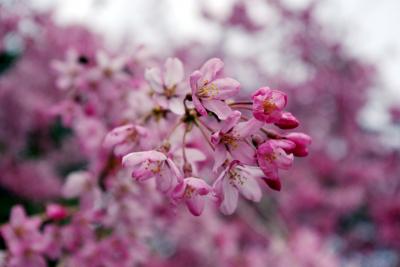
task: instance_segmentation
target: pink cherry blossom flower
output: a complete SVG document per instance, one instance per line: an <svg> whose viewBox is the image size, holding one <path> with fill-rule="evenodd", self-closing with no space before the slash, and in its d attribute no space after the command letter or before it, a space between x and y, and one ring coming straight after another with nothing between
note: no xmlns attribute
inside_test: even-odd
<svg viewBox="0 0 400 267"><path fill-rule="evenodd" d="M216 131L211 137L211 141L215 146L215 161L213 170L216 171L218 167L222 165L227 158L229 152L233 158L245 164L252 165L256 165L255 153L255 149L245 138L259 130L262 125L262 123L257 120L253 119L243 122L239 122L242 114L238 111L233 111L226 120L220 123L220 130Z"/></svg>
<svg viewBox="0 0 400 267"><path fill-rule="evenodd" d="M235 160L230 163L227 168L223 170L217 179L214 183L213 187L218 199L220 209L223 214L230 215L235 211L238 203L238 197L240 192L246 199L256 202L260 201L262 194L260 187L256 179L263 176L262 171L258 168L241 164L240 162Z"/></svg>
<svg viewBox="0 0 400 267"><path fill-rule="evenodd" d="M57 60L51 63L52 67L59 73L59 77L56 82L57 88L64 90L70 89L80 85L82 82L82 74L84 69L82 65L78 62L79 57L78 53L74 50L67 50L65 61L61 61Z"/></svg>
<svg viewBox="0 0 400 267"><path fill-rule="evenodd" d="M283 112L281 118L275 123L274 124L280 128L283 129L293 129L299 126L299 122L297 118L296 118L289 112Z"/></svg>
<svg viewBox="0 0 400 267"><path fill-rule="evenodd" d="M219 119L223 120L227 118L231 112L231 108L223 101L234 96L238 93L240 86L239 82L231 78L227 77L223 78L222 73L224 64L219 58L212 58L205 63L200 69L192 73L190 77L190 84L192 92L192 99L196 109L203 116L207 115L207 110L214 112L218 117Z"/></svg>
<svg viewBox="0 0 400 267"><path fill-rule="evenodd" d="M193 215L197 216L201 215L204 209L205 205L205 200L206 196L210 193L212 189L204 180L197 178L193 177L189 177L182 180L174 189L172 193L172 197L174 201L184 201L186 205L189 210Z"/></svg>
<svg viewBox="0 0 400 267"><path fill-rule="evenodd" d="M104 146L109 149L114 148L114 154L118 156L123 156L130 152L140 145L142 139L147 135L147 130L139 125L127 124L126 125L120 126L115 128L107 134L104 140Z"/></svg>
<svg viewBox="0 0 400 267"><path fill-rule="evenodd" d="M92 154L97 151L101 148L102 143L107 131L104 125L100 120L95 117L91 116L80 116L76 118L74 123L74 127L76 134L79 139L81 147L82 147L82 151L88 154Z"/></svg>
<svg viewBox="0 0 400 267"><path fill-rule="evenodd" d="M101 194L100 190L97 185L97 182L93 174L88 171L75 171L77 172L70 173L67 177L62 189L62 195L66 198L75 198L80 197L80 207L81 209L94 207L92 206L101 198Z"/></svg>
<svg viewBox="0 0 400 267"><path fill-rule="evenodd" d="M97 65L89 72L87 78L91 81L105 81L124 82L128 80L129 76L124 70L126 64L127 58L123 56L119 56L114 58L111 57L103 51L101 51L96 54L96 61Z"/></svg>
<svg viewBox="0 0 400 267"><path fill-rule="evenodd" d="M39 228L42 222L39 217L28 218L25 213L23 207L18 205L18 206L13 207L9 223L3 226L0 231L6 242L9 250L11 254L11 258L9 262L9 266L16 266L20 267L24 266L41 267L46 266L42 253L44 251L45 245L43 237L39 231Z"/></svg>
<svg viewBox="0 0 400 267"><path fill-rule="evenodd" d="M50 203L52 204L47 205L46 210L46 215L49 219L54 220L60 220L65 219L68 215L68 211L65 207L58 204Z"/></svg>
<svg viewBox="0 0 400 267"><path fill-rule="evenodd" d="M26 253L20 256L16 257L11 256L7 265L5 266L12 267L27 267L25 266L34 267L47 267L47 264L43 256L41 255L28 250Z"/></svg>
<svg viewBox="0 0 400 267"><path fill-rule="evenodd" d="M150 178L155 177L157 182L157 187L160 191L165 192L170 191L176 184L182 180L181 174L174 162L163 153L158 151L152 150L151 151L135 152L129 154L123 157L122 162L123 166L128 167L133 167L132 177L138 181L144 181Z"/></svg>
<svg viewBox="0 0 400 267"><path fill-rule="evenodd" d="M271 89L267 87L260 87L257 91L253 93L252 97L253 103L253 114L255 118L261 121L268 123L274 123L278 122L281 118L283 113L282 112L286 106L287 102L287 95L280 91Z"/></svg>
<svg viewBox="0 0 400 267"><path fill-rule="evenodd" d="M62 228L57 226L57 225L50 224L45 226L44 231L44 237L46 245L45 248L44 252L49 258L53 259L57 259L62 253L63 245Z"/></svg>
<svg viewBox="0 0 400 267"><path fill-rule="evenodd" d="M188 89L183 83L184 77L184 70L182 62L177 58L168 58L165 63L163 70L157 67L147 69L145 73L145 77L155 94L155 99L158 104L165 109L169 109L176 114L183 115L184 113L183 97Z"/></svg>
<svg viewBox="0 0 400 267"><path fill-rule="evenodd" d="M269 140L259 146L257 150L257 160L260 167L266 176L265 181L271 188L279 191L281 187L280 180L278 174L278 169L283 169L287 170L292 166L293 160L293 155L291 154L288 155L285 150L292 149L296 146L293 142L286 140Z"/></svg>
<svg viewBox="0 0 400 267"><path fill-rule="evenodd" d="M295 147L286 151L289 153L293 153L294 156L300 157L304 157L308 155L308 147L311 143L312 140L310 136L306 134L294 132L295 133L290 133L285 136L287 140L288 140L292 141L295 145Z"/></svg>

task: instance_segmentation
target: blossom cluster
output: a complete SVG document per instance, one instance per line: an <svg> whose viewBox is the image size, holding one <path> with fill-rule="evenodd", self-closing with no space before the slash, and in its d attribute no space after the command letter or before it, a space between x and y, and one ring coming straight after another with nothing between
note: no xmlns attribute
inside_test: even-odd
<svg viewBox="0 0 400 267"><path fill-rule="evenodd" d="M1 64L0 69L0 266L62 266L66 267L133 266L275 266L280 267L295 266L344 267L365 266L393 267L398 265L399 233L399 150L380 141L383 132L372 132L359 122L360 114L374 85L376 75L374 66L350 55L340 42L326 37L310 6L303 10L292 10L278 1L248 1L237 0L226 17L220 17L203 6L201 12L205 19L223 32L215 47L194 42L180 45L165 41L169 52L151 51L151 47L129 42L116 49L106 45L103 39L82 26L60 26L48 15L29 10L15 12L11 4L0 7L0 41ZM276 16L270 16L266 24L252 16L253 2L274 10ZM226 48L239 37L251 48L247 53L238 55ZM262 61L272 53L280 54L279 60L268 61L283 65L278 73L271 71ZM276 30L285 40L277 47L268 47ZM10 50L10 43L20 43L19 50ZM296 71L299 65L304 72L299 78ZM394 120L397 110L391 109Z"/></svg>
<svg viewBox="0 0 400 267"><path fill-rule="evenodd" d="M191 74L189 79L185 79L183 63L177 58L168 58L162 66L156 66L145 70L145 79L136 93L148 98L148 110L139 118L134 118L126 123L111 130L104 138L104 148L118 160L122 157L122 166L130 170L132 178L140 182L154 178L157 189L168 197L173 205L185 202L192 214L200 215L204 208L206 198L215 200L224 214L232 214L237 207L239 191L247 200L260 201L262 194L259 183L263 181L273 189L280 190L281 186L278 169L288 169L293 165L293 156L306 156L311 139L307 134L294 132L281 134L265 127L269 125L286 130L296 128L300 122L289 112L284 111L287 104L286 93L266 87L262 87L254 92L251 101L236 101L232 98L238 95L240 88L239 82L223 74L224 63L219 58L212 58ZM60 89L75 90L73 98L79 95L85 98L98 97L98 94L109 94L109 83L113 83L118 89L130 79L124 68L126 63L123 58L110 58L101 52L96 55L96 63L91 66L81 62L77 53L70 50L65 61L55 61L53 65L60 75L56 83ZM163 130L154 134L152 127L153 120L165 123ZM208 178L200 178L201 174L198 170L201 162L205 163L202 169L210 168ZM64 121L68 123L72 115L63 110ZM121 95L117 92L109 96L111 101L115 101ZM92 136L94 142L99 143L101 138ZM206 154L210 154L213 160L206 161ZM69 105L79 105L74 99ZM97 112L94 107L87 112ZM94 85L96 91L92 93Z"/></svg>

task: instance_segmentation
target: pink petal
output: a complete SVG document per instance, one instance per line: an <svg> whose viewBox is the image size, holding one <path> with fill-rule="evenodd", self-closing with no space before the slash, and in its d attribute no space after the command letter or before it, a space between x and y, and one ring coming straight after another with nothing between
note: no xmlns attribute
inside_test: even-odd
<svg viewBox="0 0 400 267"><path fill-rule="evenodd" d="M205 203L205 198L199 195L195 195L185 201L186 204L190 212L195 216L200 216L204 209Z"/></svg>
<svg viewBox="0 0 400 267"><path fill-rule="evenodd" d="M153 176L157 173L154 173L150 170L146 164L143 164L138 167L135 168L132 172L132 178L136 179L138 181L142 182L150 178L155 177ZM161 172L162 171L165 169L161 168Z"/></svg>
<svg viewBox="0 0 400 267"><path fill-rule="evenodd" d="M186 184L196 189L196 192L201 195L205 195L209 193L211 191L211 187L203 180L198 178L192 177L188 177L190 178L185 178L184 181Z"/></svg>
<svg viewBox="0 0 400 267"><path fill-rule="evenodd" d="M182 115L186 112L185 111L183 103L183 99L182 98L174 97L169 100L169 109L174 113L178 115Z"/></svg>
<svg viewBox="0 0 400 267"><path fill-rule="evenodd" d="M201 150L197 148L186 148L186 152L188 159L193 162L205 161L207 158L206 154Z"/></svg>
<svg viewBox="0 0 400 267"><path fill-rule="evenodd" d="M280 91L276 90L271 90L271 97L273 101L280 110L281 110L286 107L287 101L287 95L284 93Z"/></svg>
<svg viewBox="0 0 400 267"><path fill-rule="evenodd" d="M99 51L96 55L96 60L98 65L102 67L106 67L110 63L110 59L106 54L104 51Z"/></svg>
<svg viewBox="0 0 400 267"><path fill-rule="evenodd" d="M220 207L221 212L226 215L230 215L231 214L236 210L238 202L238 198L239 194L237 189L233 186L230 184L229 179L223 179L222 185L223 193L224 197Z"/></svg>
<svg viewBox="0 0 400 267"><path fill-rule="evenodd" d="M125 57L121 56L119 57L113 58L109 64L111 69L116 72L121 72L121 71L125 65L127 60Z"/></svg>
<svg viewBox="0 0 400 267"><path fill-rule="evenodd" d="M240 120L241 116L241 112L234 110L236 111L231 112L231 113L226 119L226 120L221 123L221 131L222 133L226 133L230 131L235 125L237 125Z"/></svg>
<svg viewBox="0 0 400 267"><path fill-rule="evenodd" d="M227 152L225 146L222 144L218 144L215 148L214 157L214 161L213 172L216 172L220 166L224 163L227 158Z"/></svg>
<svg viewBox="0 0 400 267"><path fill-rule="evenodd" d="M275 152L277 156L274 162L278 168L283 169L288 169L292 166L293 162L294 159L293 154L287 155L285 151L283 149L279 148Z"/></svg>
<svg viewBox="0 0 400 267"><path fill-rule="evenodd" d="M62 189L63 196L67 198L73 198L81 195L90 179L90 175L88 172L84 171L78 171L80 172L75 172L68 175Z"/></svg>
<svg viewBox="0 0 400 267"><path fill-rule="evenodd" d="M192 92L193 95L196 95L198 88L197 84L199 80L202 76L202 75L200 71L194 71L190 76L190 85Z"/></svg>
<svg viewBox="0 0 400 267"><path fill-rule="evenodd" d="M174 162L169 158L168 157L166 164L167 162L167 166L171 171L171 173L179 182L183 180L183 176L181 172Z"/></svg>
<svg viewBox="0 0 400 267"><path fill-rule="evenodd" d="M229 145L229 150L232 155L234 159L238 160L242 163L249 165L256 165L256 150L252 146L247 143L243 141L238 141L235 146Z"/></svg>
<svg viewBox="0 0 400 267"><path fill-rule="evenodd" d="M163 93L163 83L161 74L161 70L158 68L152 68L150 69L146 69L145 73L145 77L146 81L147 81L152 89L158 93Z"/></svg>
<svg viewBox="0 0 400 267"><path fill-rule="evenodd" d="M123 156L128 154L129 153L134 150L135 146L135 143L129 142L124 142L122 143L117 145L114 149L114 154L119 157L123 157Z"/></svg>
<svg viewBox="0 0 400 267"><path fill-rule="evenodd" d="M176 85L181 82L184 78L184 70L182 62L177 58L168 58L165 63L164 84L169 88L170 88Z"/></svg>
<svg viewBox="0 0 400 267"><path fill-rule="evenodd" d="M228 78L223 78L215 80L211 83L218 89L216 95L212 97L216 99L223 100L230 98L238 94L238 93L240 89L240 83L234 79L230 78L226 77Z"/></svg>
<svg viewBox="0 0 400 267"><path fill-rule="evenodd" d="M274 147L278 147L284 149L282 150L288 151L293 150L296 146L297 145L293 142L289 140L286 140L282 139L280 140L273 140L269 141L273 144Z"/></svg>
<svg viewBox="0 0 400 267"><path fill-rule="evenodd" d="M222 171L218 177L214 182L212 187L215 194L218 200L222 201L224 197L223 194L223 188L222 184L227 172L230 168L230 166L228 166Z"/></svg>
<svg viewBox="0 0 400 267"><path fill-rule="evenodd" d="M21 205L17 205L13 207L11 211L10 221L12 225L22 225L26 220L26 214L24 209Z"/></svg>
<svg viewBox="0 0 400 267"><path fill-rule="evenodd" d="M167 192L173 185L173 176L168 168L163 168L163 169L160 173L156 175L157 189L161 191L162 192Z"/></svg>
<svg viewBox="0 0 400 267"><path fill-rule="evenodd" d="M205 116L207 115L207 111L206 110L198 98L196 94L198 89L197 84L202 74L198 71L196 71L192 73L190 77L190 84L192 92L192 100L194 105L196 109L201 115Z"/></svg>
<svg viewBox="0 0 400 267"><path fill-rule="evenodd" d="M236 137L243 139L257 132L264 124L264 123L254 118L251 119L245 122L241 122L236 125L232 130L232 134Z"/></svg>
<svg viewBox="0 0 400 267"><path fill-rule="evenodd" d="M152 150L150 151L134 152L127 155L123 157L122 162L123 166L127 166L132 167L147 160L156 161L163 161L167 159L165 155L163 153L156 151Z"/></svg>
<svg viewBox="0 0 400 267"><path fill-rule="evenodd" d="M218 58L213 58L206 61L202 67L201 66L200 72L202 75L202 81L207 81L209 82L213 80L222 72L224 65L224 63Z"/></svg>
<svg viewBox="0 0 400 267"><path fill-rule="evenodd" d="M176 185L172 192L172 196L173 200L177 200L181 199L184 195L186 187L186 183L183 181L182 181L178 184Z"/></svg>
<svg viewBox="0 0 400 267"><path fill-rule="evenodd" d="M262 196L262 192L259 185L257 181L250 173L245 171L245 168L244 170L240 172L240 168L238 167L235 169L242 174L243 181L236 181L235 179L235 184L237 188L242 195L249 200L256 202L260 201Z"/></svg>
<svg viewBox="0 0 400 267"><path fill-rule="evenodd" d="M203 105L206 109L215 113L220 120L224 120L228 118L228 117L232 112L231 108L223 101L214 99L203 99L202 102Z"/></svg>
<svg viewBox="0 0 400 267"><path fill-rule="evenodd" d="M126 138L130 135L135 131L135 127L131 124L127 124L127 125L120 126L115 128L110 132L107 134L104 140L104 146L107 148L111 148L116 145L126 140Z"/></svg>

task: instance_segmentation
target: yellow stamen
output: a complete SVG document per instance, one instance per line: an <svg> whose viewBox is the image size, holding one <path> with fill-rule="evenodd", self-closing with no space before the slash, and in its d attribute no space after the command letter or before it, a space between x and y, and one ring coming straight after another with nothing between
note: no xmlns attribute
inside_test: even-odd
<svg viewBox="0 0 400 267"><path fill-rule="evenodd" d="M164 93L165 97L170 98L174 96L175 96L176 92L176 90L177 86L175 85L169 88L165 87L164 89Z"/></svg>
<svg viewBox="0 0 400 267"><path fill-rule="evenodd" d="M247 178L243 176L237 172L233 170L230 170L229 172L229 176L228 176L230 185L234 185L236 183L243 185Z"/></svg>
<svg viewBox="0 0 400 267"><path fill-rule="evenodd" d="M267 99L263 101L263 105L264 113L269 114L273 112L277 107L275 103L270 100L272 99Z"/></svg>
<svg viewBox="0 0 400 267"><path fill-rule="evenodd" d="M216 96L218 95L219 89L215 84L211 83L205 82L205 84L198 90L197 95L202 98L207 98L212 99Z"/></svg>
<svg viewBox="0 0 400 267"><path fill-rule="evenodd" d="M276 157L275 153L273 153L265 155L265 159L271 163L272 163L272 161L276 160L277 156Z"/></svg>
<svg viewBox="0 0 400 267"><path fill-rule="evenodd" d="M185 189L184 196L186 198L191 198L195 192L195 188L189 185L187 185Z"/></svg>
<svg viewBox="0 0 400 267"><path fill-rule="evenodd" d="M238 139L235 136L227 134L224 134L221 139L222 142L230 146L234 149L236 149L238 146L238 142L237 144Z"/></svg>

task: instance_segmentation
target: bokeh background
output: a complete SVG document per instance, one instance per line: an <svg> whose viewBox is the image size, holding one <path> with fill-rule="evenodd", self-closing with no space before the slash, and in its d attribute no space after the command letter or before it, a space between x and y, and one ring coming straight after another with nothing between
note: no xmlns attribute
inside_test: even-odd
<svg viewBox="0 0 400 267"><path fill-rule="evenodd" d="M175 238L176 246L158 262L144 266L219 266L210 250L221 249L220 253L229 259L227 266L342 266L393 267L400 266L400 39L398 32L400 3L396 0L323 0L319 1L297 0L221 0L217 1L173 0L113 0L40 0L24 1L0 0L1 71L0 76L0 223L6 222L12 205L23 203L30 214L41 210L45 202L59 197L62 183L68 174L85 167L85 157L79 150L80 132L73 132L60 121L48 116L48 109L56 105L66 96L55 87L56 75L50 68L52 60L64 58L69 46L106 47L114 53L131 54L134 59L153 58L160 60L172 55L181 58L188 69L193 70L210 57L217 56L224 60L227 72L242 83L243 92L247 94L266 84L289 94L289 109L302 122L300 129L314 138L309 157L296 161L295 167L284 175L282 192L269 191L260 204L254 206L255 227L244 223L243 212L223 221L230 229L217 236L235 247L227 249L203 237L201 242L212 245L198 253L181 238ZM6 13L20 12L22 19L15 23L7 21ZM267 233L264 241L256 239L259 227ZM207 236L218 235L218 228L198 233ZM42 14L39 19L32 19L32 14ZM194 235L190 241L200 238Z"/></svg>

